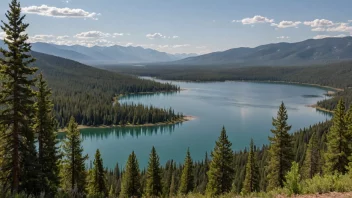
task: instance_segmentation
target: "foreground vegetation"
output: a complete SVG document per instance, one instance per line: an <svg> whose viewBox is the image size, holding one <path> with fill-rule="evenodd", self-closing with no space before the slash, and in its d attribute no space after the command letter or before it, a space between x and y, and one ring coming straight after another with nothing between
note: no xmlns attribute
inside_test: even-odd
<svg viewBox="0 0 352 198"><path fill-rule="evenodd" d="M1 59L0 122L0 197L7 197L112 197L169 197L180 196L232 197L237 195L248 196L273 196L279 194L289 195L307 193L321 193L335 191L351 191L352 177L352 108L348 109L342 97L336 106L332 121L321 123L295 133L289 134L291 127L287 122L288 116L285 104L281 104L278 112L272 123L273 127L268 146L258 147L251 141L249 148L243 151L233 152L224 126L209 158L206 153L204 161L194 162L189 148L183 164L177 164L173 161L168 161L164 167L160 165L156 148L152 147L147 169L141 171L135 153L131 153L122 171L117 163L115 170L105 170L99 149L95 152L95 159L90 169L86 169L86 162L89 157L84 155L77 121L74 116L69 119L66 138L63 143L63 148L59 151L55 134L58 125L54 111L55 105L51 99L51 91L42 74L34 78L37 69L29 66L35 61L30 54L30 45L26 42L28 37L24 32L29 25L22 22L20 6L16 0L12 0L7 16L9 23L4 23L2 29L7 33L6 42L8 50L0 49L5 58ZM129 109L131 116L136 113Z"/></svg>

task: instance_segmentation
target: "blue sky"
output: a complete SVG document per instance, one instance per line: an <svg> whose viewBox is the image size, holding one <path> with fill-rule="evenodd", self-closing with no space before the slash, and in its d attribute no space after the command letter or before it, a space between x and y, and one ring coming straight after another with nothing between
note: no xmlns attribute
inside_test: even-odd
<svg viewBox="0 0 352 198"><path fill-rule="evenodd" d="M264 44L282 42L295 42L307 39L340 36L349 36L352 31L352 17L351 13L352 1L347 0L212 0L21 0L23 11L27 13L26 22L31 23L28 32L32 42L46 42L69 45L78 44L89 46L98 45L106 46L113 45L131 45L154 49L171 53L205 53L224 50L236 47L253 47ZM1 20L5 19L4 13L8 8L9 0L0 0ZM4 36L0 29L0 37Z"/></svg>

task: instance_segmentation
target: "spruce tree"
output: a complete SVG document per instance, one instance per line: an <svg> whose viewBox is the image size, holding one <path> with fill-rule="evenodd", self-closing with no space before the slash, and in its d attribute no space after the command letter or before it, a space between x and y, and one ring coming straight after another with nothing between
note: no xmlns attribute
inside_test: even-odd
<svg viewBox="0 0 352 198"><path fill-rule="evenodd" d="M169 197L174 197L174 194L175 196L177 190L176 185L177 185L176 182L176 174L175 172L172 174L169 193Z"/></svg>
<svg viewBox="0 0 352 198"><path fill-rule="evenodd" d="M206 192L208 196L216 196L225 193L230 192L232 186L234 175L234 171L232 162L233 160L233 152L231 148L232 144L228 139L225 128L223 127L221 134L218 140L214 149L211 154L212 159L210 163L210 167L208 173L208 183L206 188Z"/></svg>
<svg viewBox="0 0 352 198"><path fill-rule="evenodd" d="M172 177L174 170L173 164L173 160L171 160L168 164L167 162L164 172L165 172L163 178L163 197L168 197L170 194L170 188L172 181Z"/></svg>
<svg viewBox="0 0 352 198"><path fill-rule="evenodd" d="M72 116L68 125L66 134L66 138L63 143L63 152L64 150L63 156L61 173L62 177L62 184L64 188L69 191L77 190L80 193L84 193L86 189L86 176L87 174L85 168L85 162L88 158L88 155L83 156L83 148L81 145L80 131L79 133L78 125Z"/></svg>
<svg viewBox="0 0 352 198"><path fill-rule="evenodd" d="M153 146L149 159L147 172L146 175L146 196L149 197L159 197L162 193L161 171L160 168L159 158L157 154L154 146Z"/></svg>
<svg viewBox="0 0 352 198"><path fill-rule="evenodd" d="M94 166L92 170L91 171L89 184L88 191L89 189L89 194L94 195L107 195L106 180L105 175L105 171L103 166L103 162L99 149L96 150L95 158L93 164Z"/></svg>
<svg viewBox="0 0 352 198"><path fill-rule="evenodd" d="M125 170L122 176L122 187L120 196L124 198L134 197L138 197L141 196L141 178L139 169L139 165L135 154L136 153L132 152L129 157L127 163L125 167Z"/></svg>
<svg viewBox="0 0 352 198"><path fill-rule="evenodd" d="M253 192L259 191L259 169L254 151L254 147L253 138L250 143L250 150L248 154L248 157L246 167L245 180L244 180L242 192L245 194Z"/></svg>
<svg viewBox="0 0 352 198"><path fill-rule="evenodd" d="M269 160L267 170L268 190L271 190L277 187L283 187L285 179L286 172L289 171L294 157L293 153L293 149L291 137L288 131L292 128L287 123L288 117L286 108L283 102L282 103L277 114L277 118L273 118L272 124L275 128L271 130L273 137L269 137L270 144L269 153Z"/></svg>
<svg viewBox="0 0 352 198"><path fill-rule="evenodd" d="M36 166L36 153L34 143L33 127L34 107L34 98L35 94L32 88L35 84L35 79L30 78L38 69L28 66L36 60L29 54L31 47L27 41L29 37L25 32L29 25L23 22L25 16L21 16L21 7L17 0L13 0L9 5L10 8L5 15L8 21L6 24L3 20L1 28L6 34L4 41L7 46L8 50L0 48L0 52L4 58L0 58L0 63L1 67L0 72L2 76L0 96L0 103L1 107L0 116L0 124L6 128L2 133L0 137L4 142L1 149L5 150L9 154L1 157L6 158L1 165L2 176L2 180L6 181L7 185L3 187L4 191L9 190L16 192L23 190L29 190L26 186L29 182L33 182L36 178L27 178L33 175L37 177L39 173L34 173L39 170ZM21 188L20 184L24 184ZM26 170L31 170L31 173Z"/></svg>
<svg viewBox="0 0 352 198"><path fill-rule="evenodd" d="M351 105L348 110L346 115L346 119L347 131L349 143L351 145L349 145L352 150L352 142L351 144L352 138L352 105ZM352 153L349 157L349 168L351 175L352 173Z"/></svg>
<svg viewBox="0 0 352 198"><path fill-rule="evenodd" d="M179 190L179 194L184 195L185 195L192 191L194 186L194 182L193 167L193 162L190 153L189 148L188 148L182 171L180 185Z"/></svg>
<svg viewBox="0 0 352 198"><path fill-rule="evenodd" d="M53 105L50 98L51 96L51 91L48 87L41 73L38 78L38 82L37 85L38 89L37 96L37 100L35 105L36 109L35 122L34 129L38 136L38 160L40 167L41 175L39 183L41 187L41 192L44 193L48 197L53 197L57 190L60 182L59 177L59 167L58 165L60 156L58 154L58 149L56 145L57 143L55 131L57 130L57 123L53 115L52 108L53 110Z"/></svg>
<svg viewBox="0 0 352 198"><path fill-rule="evenodd" d="M332 125L327 135L327 150L325 154L325 172L332 174L336 172L346 174L349 161L348 159L351 155L351 151L349 135L347 128L345 110L345 104L343 100L344 99L340 99L334 112L332 120Z"/></svg>
<svg viewBox="0 0 352 198"><path fill-rule="evenodd" d="M314 177L315 175L320 173L321 164L320 159L321 159L319 142L318 139L316 132L314 132L310 138L306 153L305 160L304 160L301 172L302 172L302 178L305 179L310 179Z"/></svg>

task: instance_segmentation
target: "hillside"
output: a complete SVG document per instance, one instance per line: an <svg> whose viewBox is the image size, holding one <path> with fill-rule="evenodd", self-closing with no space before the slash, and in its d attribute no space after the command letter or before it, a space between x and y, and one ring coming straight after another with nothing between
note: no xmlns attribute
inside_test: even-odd
<svg viewBox="0 0 352 198"><path fill-rule="evenodd" d="M130 63L138 63L161 62L165 62L178 60L192 56L194 56L197 54L169 54L164 52L160 52L156 50L139 47L129 46L126 47L117 45L108 47L104 47L98 46L88 47L77 45L71 46L50 44L48 43L42 43L38 42L32 44L32 50L38 52L66 58L80 62L93 65L102 64Z"/></svg>
<svg viewBox="0 0 352 198"><path fill-rule="evenodd" d="M352 59L352 37L346 37L342 38L311 39L295 43L279 43L263 45L253 48L235 48L220 52L216 52L195 57L191 57L181 60L173 62L174 64L197 65L229 64L234 64L244 66L267 65L267 66L298 65L305 65L329 63L344 60L348 60Z"/></svg>
<svg viewBox="0 0 352 198"><path fill-rule="evenodd" d="M281 66L283 67L267 66L239 67L212 65L207 66L159 65L140 67L122 66L110 67L106 66L105 69L122 73L144 76L149 76L156 77L161 79L170 80L197 81L220 81L233 80L240 81L244 80L249 81L276 81L302 83L319 85L345 89L345 92L339 92L337 96L329 100L326 100L318 103L320 107L331 110L335 109L338 99L343 97L348 105L352 105L352 83L351 79L352 73L352 61L345 61L337 63L333 63L317 66Z"/></svg>
<svg viewBox="0 0 352 198"><path fill-rule="evenodd" d="M32 52L32 54L37 60L35 64L43 74L53 91L53 101L56 114L61 126L65 126L71 115L75 117L78 123L85 125L99 125L103 124L108 125L117 123L124 118L121 114L123 109L128 110L129 107L117 104L115 108L112 107L113 98L121 94L144 92L148 92L169 91L178 90L178 88L169 84L162 84L125 75L121 75L116 73L107 71L84 65L74 61L40 53ZM135 116L143 111L146 112L149 110L139 106L140 111ZM153 108L152 111L160 111ZM115 109L119 108L119 112ZM129 109L131 111L136 109Z"/></svg>

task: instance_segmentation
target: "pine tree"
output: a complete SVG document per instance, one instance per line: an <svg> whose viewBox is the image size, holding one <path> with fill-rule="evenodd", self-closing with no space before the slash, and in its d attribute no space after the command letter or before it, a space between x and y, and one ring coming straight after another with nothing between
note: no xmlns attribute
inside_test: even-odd
<svg viewBox="0 0 352 198"><path fill-rule="evenodd" d="M141 179L140 175L139 166L136 156L134 152L132 152L132 153L129 157L127 163L125 167L125 171L122 176L122 187L120 196L124 198L135 197L139 197L141 194L141 185L140 181Z"/></svg>
<svg viewBox="0 0 352 198"><path fill-rule="evenodd" d="M169 193L169 197L173 197L176 193L176 177L175 172L172 174L170 188Z"/></svg>
<svg viewBox="0 0 352 198"><path fill-rule="evenodd" d="M168 163L167 163L164 172L165 170L165 174L163 178L163 197L168 197L170 194L170 188L172 181L172 177L174 170L173 164L173 160L172 160Z"/></svg>
<svg viewBox="0 0 352 198"><path fill-rule="evenodd" d="M38 160L40 167L41 175L39 184L40 184L42 190L40 191L48 197L53 197L57 190L60 182L59 177L59 167L58 165L60 156L58 154L57 141L55 132L57 128L57 123L52 113L53 105L50 98L51 96L51 92L48 87L41 73L38 78L38 81L37 85L38 89L37 96L37 101L35 105L36 110L34 130L38 135Z"/></svg>
<svg viewBox="0 0 352 198"><path fill-rule="evenodd" d="M351 144L352 136L352 105L351 105L348 110L346 116L347 133L349 142L350 142L350 149L352 149L352 142ZM352 175L352 153L349 157L349 170Z"/></svg>
<svg viewBox="0 0 352 198"><path fill-rule="evenodd" d="M292 127L287 124L288 117L286 108L283 102L282 103L277 114L277 118L273 118L272 124L276 128L271 130L273 137L269 137L270 144L269 153L269 164L267 168L268 174L267 173L268 185L268 190L271 190L277 187L283 187L285 179L285 175L287 171L289 171L292 162L294 157L293 153L293 149L291 137L288 132Z"/></svg>
<svg viewBox="0 0 352 198"><path fill-rule="evenodd" d="M92 170L91 169L89 188L88 186L89 192L89 194L94 195L107 195L106 180L105 175L105 171L103 166L103 162L99 149L97 149L96 152L94 162L93 161L94 166Z"/></svg>
<svg viewBox="0 0 352 198"><path fill-rule="evenodd" d="M116 163L113 173L113 174L115 181L115 186L114 191L115 195L119 195L119 194L121 190L121 174L120 170L119 165L120 164Z"/></svg>
<svg viewBox="0 0 352 198"><path fill-rule="evenodd" d="M182 171L180 185L179 190L179 194L184 195L185 195L192 191L194 186L194 182L193 167L193 162L190 153L189 148L188 148Z"/></svg>
<svg viewBox="0 0 352 198"><path fill-rule="evenodd" d="M304 162L302 168L302 178L305 179L310 179L314 177L315 175L320 173L321 162L320 161L321 157L320 152L320 148L317 135L316 132L314 132L311 137L308 145Z"/></svg>
<svg viewBox="0 0 352 198"><path fill-rule="evenodd" d="M347 128L345 110L345 104L343 100L344 99L340 99L334 113L332 120L332 125L327 135L327 150L325 154L325 172L332 174L336 172L346 174L349 161L348 159L351 155L351 150L349 136Z"/></svg>
<svg viewBox="0 0 352 198"><path fill-rule="evenodd" d="M230 191L232 187L234 170L232 164L233 156L233 152L231 148L232 144L228 139L225 128L223 127L221 134L218 140L214 149L211 154L212 159L210 163L210 167L208 173L208 183L206 188L206 192L208 196L216 196Z"/></svg>
<svg viewBox="0 0 352 198"><path fill-rule="evenodd" d="M30 78L38 69L28 66L36 60L29 54L31 47L27 42L28 36L25 32L29 25L23 22L25 16L21 16L21 8L17 0L12 0L9 6L10 10L5 13L8 23L3 22L1 28L6 34L4 41L8 48L7 50L1 48L0 51L5 58L0 58L0 63L1 67L0 72L3 78L1 82L0 101L1 108L0 117L0 124L7 128L3 131L0 138L5 140L2 148L9 154L5 156L0 168L3 173L1 179L7 182L7 186L4 186L4 190L9 190L16 192L23 190L28 190L26 186L30 180L32 183L35 178L27 178L29 177L36 176L40 173L35 173L38 169L35 164L37 163L34 142L33 128L34 106L34 98L35 94L32 88L35 83L35 79ZM35 171L30 173L26 170L30 170ZM21 188L20 184L24 184Z"/></svg>
<svg viewBox="0 0 352 198"><path fill-rule="evenodd" d="M245 180L244 180L242 192L245 194L253 192L259 191L259 169L254 151L254 145L253 138L250 143L250 150L248 156L246 167L246 169Z"/></svg>
<svg viewBox="0 0 352 198"><path fill-rule="evenodd" d="M66 137L63 144L63 149L64 153L63 155L61 175L62 175L62 183L65 190L71 191L76 190L81 193L85 192L86 186L86 176L87 174L85 168L85 162L88 158L88 155L83 156L83 149L81 145L80 133L78 129L78 125L73 117L71 117L70 121L67 128Z"/></svg>
<svg viewBox="0 0 352 198"><path fill-rule="evenodd" d="M161 173L160 167L159 158L157 154L154 145L153 147L150 156L148 164L148 167L146 175L146 196L149 197L158 197L160 196L162 192Z"/></svg>

